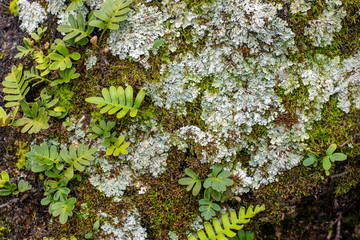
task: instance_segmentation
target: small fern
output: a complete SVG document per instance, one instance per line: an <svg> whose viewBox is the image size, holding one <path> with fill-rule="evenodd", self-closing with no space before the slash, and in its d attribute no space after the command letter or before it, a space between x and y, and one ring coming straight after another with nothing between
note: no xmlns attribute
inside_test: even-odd
<svg viewBox="0 0 360 240"><path fill-rule="evenodd" d="M259 206L258 204L255 208L251 204L247 210L243 207L240 208L238 215L237 215L235 210L230 210L230 219L227 213L222 214L222 225L217 218L213 219L213 227L209 222L205 222L204 226L206 231L202 230L197 231L198 238L192 235L188 236L188 240L227 240L227 237L233 237L237 235L233 230L238 230L242 229L243 225L249 222L251 217L262 211L266 209L264 205Z"/></svg>
<svg viewBox="0 0 360 240"><path fill-rule="evenodd" d="M15 117L16 114L18 110L18 106L17 106L14 111L13 113L8 115L2 107L0 107L0 127L8 126L14 123Z"/></svg>
<svg viewBox="0 0 360 240"><path fill-rule="evenodd" d="M20 104L21 104L21 108L26 115L31 118L27 118L27 117L19 119L14 122L14 126L21 126L26 125L22 128L21 132L23 133L28 132L29 134L36 133L40 132L43 129L47 129L49 126L47 122L48 122L49 118L50 118L45 110L45 108L38 108L38 104L36 103L33 104L32 108L31 110L29 106L25 101L21 101Z"/></svg>
<svg viewBox="0 0 360 240"><path fill-rule="evenodd" d="M71 179L74 175L74 168L81 172L85 170L84 166L88 166L95 158L93 155L96 151L98 149L94 148L89 149L87 145L80 144L77 150L74 145L69 146L69 151L65 149L60 150L60 155L63 160L70 165L66 170L65 172L65 176L69 179Z"/></svg>
<svg viewBox="0 0 360 240"><path fill-rule="evenodd" d="M11 73L7 76L3 82L4 87L3 92L7 94L4 98L4 99L9 102L4 106L7 107L11 107L20 105L20 100L24 99L30 88L28 87L28 83L25 79L23 75L23 67L20 63L19 67L13 66L11 70Z"/></svg>
<svg viewBox="0 0 360 240"><path fill-rule="evenodd" d="M78 52L74 52L70 54L69 50L67 49L65 45L62 45L60 44L56 46L56 51L59 53L54 52L50 53L48 57L53 61L50 66L49 68L52 70L56 70L61 69L59 70L63 71L67 68L71 68L72 67L72 63L71 59L75 60L75 61L79 60L81 56Z"/></svg>
<svg viewBox="0 0 360 240"><path fill-rule="evenodd" d="M108 89L102 89L102 93L103 97L90 97L85 99L85 101L93 104L97 104L97 107L101 108L100 113L104 113L108 112L109 115L117 113L117 118L123 118L130 110L130 116L135 117L138 111L138 109L142 101L146 94L144 90L141 90L136 97L134 104L133 101L133 90L131 86L129 86L124 90L121 86L116 89L113 85Z"/></svg>
<svg viewBox="0 0 360 240"><path fill-rule="evenodd" d="M117 156L121 153L124 154L124 155L128 153L127 148L130 144L131 143L127 142L123 143L125 138L124 136L121 136L107 149L106 154L109 155Z"/></svg>
<svg viewBox="0 0 360 240"><path fill-rule="evenodd" d="M76 43L80 45L85 45L89 41L87 37L91 37L90 35L94 29L94 27L89 25L86 29L86 23L85 18L81 12L79 12L76 19L73 15L70 15L68 19L70 25L63 25L59 27L58 28L58 32L59 31L66 34L63 39L64 41L68 41L71 43Z"/></svg>
<svg viewBox="0 0 360 240"><path fill-rule="evenodd" d="M131 0L107 0L101 4L101 10L94 10L94 14L99 20L93 20L89 22L89 25L95 27L102 29L104 29L100 37L99 41L101 42L104 32L108 29L115 30L119 28L118 22L119 23L127 19L127 17L128 16L124 15L130 11L130 9L126 7L133 1Z"/></svg>
<svg viewBox="0 0 360 240"><path fill-rule="evenodd" d="M15 58L22 58L30 54L31 56L34 52L34 48L31 44L31 43L30 39L26 38L23 39L23 40L25 47L21 46L17 46L17 48L19 52L15 56Z"/></svg>

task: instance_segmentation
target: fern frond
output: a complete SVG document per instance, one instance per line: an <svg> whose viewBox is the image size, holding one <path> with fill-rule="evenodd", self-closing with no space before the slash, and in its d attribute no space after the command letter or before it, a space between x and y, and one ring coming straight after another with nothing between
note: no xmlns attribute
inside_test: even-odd
<svg viewBox="0 0 360 240"><path fill-rule="evenodd" d="M128 153L127 148L128 146L129 148L130 143L128 142L123 143L125 138L126 137L122 136L118 138L116 142L115 142L107 149L106 154L109 155L117 156L121 153L125 155L126 154Z"/></svg>
<svg viewBox="0 0 360 240"><path fill-rule="evenodd" d="M16 114L18 110L18 106L17 106L14 111L13 113L8 115L2 107L0 107L0 127L8 126L14 123L15 117Z"/></svg>
<svg viewBox="0 0 360 240"><path fill-rule="evenodd" d="M247 210L243 207L240 208L238 215L237 215L235 210L231 210L230 215L230 219L227 213L222 214L222 225L217 218L213 219L213 227L209 222L205 222L204 226L206 231L202 230L197 231L198 239L192 235L188 236L188 240L225 240L229 239L223 235L225 235L229 237L233 237L237 234L233 230L240 230L243 226L245 224L249 222L251 218L257 214L265 209L264 205L258 205L254 208L251 204Z"/></svg>
<svg viewBox="0 0 360 240"><path fill-rule="evenodd" d="M38 68L32 67L30 71L26 71L24 72L24 76L27 81L31 81L35 80L37 82L33 84L31 85L34 86L45 81L46 82L51 82L48 78L44 77L47 74L43 75L43 74L39 72Z"/></svg>
<svg viewBox="0 0 360 240"><path fill-rule="evenodd" d="M21 108L26 115L31 118L27 118L27 117L19 119L14 122L14 126L21 126L26 125L22 128L21 132L24 133L28 131L29 134L36 133L40 132L42 129L46 129L49 127L48 123L47 123L50 117L46 114L45 108L38 108L38 104L36 103L33 104L32 108L31 110L29 106L25 101L21 101L20 104L21 104Z"/></svg>
<svg viewBox="0 0 360 240"><path fill-rule="evenodd" d="M25 154L28 159L33 163L33 165L30 169L34 172L41 172L46 171L52 169L54 165L61 161L61 159L58 153L58 150L56 146L52 146L50 147L45 143L44 143L39 146L37 145L33 146L33 150Z"/></svg>
<svg viewBox="0 0 360 240"><path fill-rule="evenodd" d="M66 34L63 39L65 41L73 41L73 42L81 45L85 45L88 41L87 37L90 37L90 35L94 29L94 27L90 26L89 25L86 29L86 23L85 18L81 12L79 12L76 19L75 18L72 14L68 18L70 25L63 25L59 27L58 28L58 32L59 31Z"/></svg>
<svg viewBox="0 0 360 240"><path fill-rule="evenodd" d="M70 168L74 167L79 171L84 171L84 166L87 166L91 164L89 163L95 159L96 158L92 155L96 152L96 148L93 148L89 149L87 145L79 144L77 151L74 145L69 146L69 151L65 149L60 150L60 154L63 160L71 165Z"/></svg>
<svg viewBox="0 0 360 240"><path fill-rule="evenodd" d="M146 94L144 90L141 90L136 97L134 104L133 101L133 90L131 86L129 86L124 90L121 86L116 89L113 85L108 89L102 89L102 93L103 97L90 97L85 99L85 101L90 103L97 104L97 107L101 108L100 113L104 113L108 112L109 115L117 113L117 118L123 118L130 110L130 116L135 117L138 111L138 109L142 101Z"/></svg>
<svg viewBox="0 0 360 240"><path fill-rule="evenodd" d="M133 1L131 0L106 0L105 2L101 4L101 10L95 10L94 13L95 16L101 20L96 20L90 21L89 25L96 27L106 30L107 29L115 30L119 28L119 25L116 23L126 20L127 16L125 14L130 11L130 9L126 7Z"/></svg>
<svg viewBox="0 0 360 240"><path fill-rule="evenodd" d="M9 102L5 105L5 107L9 107L16 106L20 105L20 101L25 98L25 96L29 90L28 84L23 75L23 67L20 63L19 67L13 66L11 70L11 73L7 76L3 82L4 87L3 92L7 94L4 98L4 99Z"/></svg>

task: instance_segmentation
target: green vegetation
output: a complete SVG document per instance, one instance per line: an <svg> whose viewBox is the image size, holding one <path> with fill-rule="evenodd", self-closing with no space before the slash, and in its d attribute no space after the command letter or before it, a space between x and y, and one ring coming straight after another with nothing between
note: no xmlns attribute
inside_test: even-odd
<svg viewBox="0 0 360 240"><path fill-rule="evenodd" d="M44 184L46 188L45 197L41 202L42 205L46 205L50 204L49 208L49 212L55 216L59 216L60 222L62 224L66 223L69 216L72 216L72 211L74 208L76 200L75 198L68 198L68 194L70 193L70 189L66 187L69 181L75 178L80 179L82 178L74 173L75 169L81 172L85 171L85 166L87 166L96 158L92 155L96 152L96 148L89 148L81 143L76 150L74 145L69 146L69 150L63 149L59 153L56 146L47 146L45 143L40 146L36 145L33 150L25 154L32 165L30 169L34 172L44 172L47 177L54 179L55 180L46 180Z"/></svg>
<svg viewBox="0 0 360 240"><path fill-rule="evenodd" d="M206 221L208 220L216 215L215 211L220 211L220 206L216 203L213 202L213 200L224 202L228 197L224 193L227 189L227 187L233 185L233 180L229 179L230 173L229 171L222 171L222 165L216 165L212 171L204 181L203 187L205 188L204 194L204 198L198 201L200 205L199 210ZM200 192L201 188L201 183L203 180L199 179L197 174L192 170L186 167L185 172L189 177L179 179L179 184L183 185L187 185L186 191L191 191L192 188L192 194L195 196Z"/></svg>
<svg viewBox="0 0 360 240"><path fill-rule="evenodd" d="M330 170L332 163L333 165L335 161L341 161L346 160L347 156L345 154L341 153L334 153L337 147L336 144L331 144L326 151L326 156L320 159L312 153L308 153L308 158L307 158L303 161L303 165L305 166L309 166L312 165L315 167L317 166L319 161L321 162L327 176L328 176L330 175L329 168Z"/></svg>
<svg viewBox="0 0 360 240"><path fill-rule="evenodd" d="M225 240L229 237L233 237L237 235L232 229L239 230L242 228L244 224L248 223L253 216L260 212L265 210L265 205L259 206L258 204L255 208L255 210L253 206L249 206L246 211L244 207L240 208L238 215L235 210L230 210L230 219L227 213L222 214L221 218L222 222L221 224L219 219L215 218L212 220L213 225L207 222L205 222L204 226L206 231L202 230L197 231L198 238L197 238L192 235L188 236L188 240L194 240L198 239L202 240L213 240L218 239ZM226 235L227 237L223 236Z"/></svg>
<svg viewBox="0 0 360 240"><path fill-rule="evenodd" d="M14 111L10 114L7 114L3 108L1 106L0 108L0 127L9 126L13 124L15 119L15 116L18 110L18 107L16 107Z"/></svg>
<svg viewBox="0 0 360 240"><path fill-rule="evenodd" d="M93 20L89 22L89 25L103 30L99 40L100 44L106 29L115 30L119 28L118 23L119 23L127 19L126 13L130 11L130 9L126 7L129 6L132 1L133 0L105 0L101 5L101 10L94 10L93 14L99 19L97 20Z"/></svg>
<svg viewBox="0 0 360 240"><path fill-rule="evenodd" d="M247 231L245 232L244 230L240 230L236 233L238 234L234 237L229 238L229 240L252 240L254 239L254 235L252 231Z"/></svg>
<svg viewBox="0 0 360 240"><path fill-rule="evenodd" d="M21 192L27 191L27 190L31 189L31 185L27 181L21 180L18 182L18 185L11 183L10 180L8 173L6 171L2 171L0 177L2 178L0 178L0 196L6 196L11 194L15 194L16 195ZM5 188L3 189L1 189L1 188Z"/></svg>
<svg viewBox="0 0 360 240"><path fill-rule="evenodd" d="M146 94L144 90L142 90L137 94L134 104L133 101L133 90L131 86L127 86L125 90L121 87L115 88L117 87L112 86L108 89L102 89L102 93L103 97L90 97L85 99L85 101L90 103L97 104L97 107L101 108L100 113L102 114L108 112L109 116L110 115L117 113L116 117L120 118L124 117L130 110L130 116L135 117L138 111L140 105Z"/></svg>
<svg viewBox="0 0 360 240"><path fill-rule="evenodd" d="M37 133L44 129L48 129L49 125L48 124L49 117L44 107L39 108L37 103L33 104L31 110L29 104L24 101L20 101L21 108L27 117L24 117L15 121L13 126L21 126L26 125L22 128L21 132L23 133L27 132L30 134Z"/></svg>

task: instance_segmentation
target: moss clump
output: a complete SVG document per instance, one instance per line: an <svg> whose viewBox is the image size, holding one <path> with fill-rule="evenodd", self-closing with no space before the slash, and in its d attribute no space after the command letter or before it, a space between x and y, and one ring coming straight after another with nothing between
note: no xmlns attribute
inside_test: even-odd
<svg viewBox="0 0 360 240"><path fill-rule="evenodd" d="M146 175L139 178L140 183L141 183L147 187L146 193L142 195L136 194L127 197L133 198L137 208L139 210L143 223L148 230L149 236L148 234L149 239L169 239L168 234L169 230L178 233L181 239L186 239L186 234L185 233L194 217L198 206L198 199L192 196L184 187L177 183L178 179L183 176L185 154L176 150L172 149L169 153L167 171L158 178L154 178L150 175ZM135 188L133 191L137 191Z"/></svg>
<svg viewBox="0 0 360 240"><path fill-rule="evenodd" d="M330 144L334 143L344 148L344 153L351 157L359 154L360 149L356 145L351 149L346 147L346 143L356 143L360 135L359 127L357 122L358 110L352 109L348 114L337 108L336 104L337 104L336 98L334 96L330 98L328 103L323 106L322 112L321 121L315 122L311 130L308 131L309 136L309 140L306 142L310 150L320 155L325 153Z"/></svg>
<svg viewBox="0 0 360 240"><path fill-rule="evenodd" d="M17 4L18 0L14 0L10 2L9 5L9 9L10 13L14 14L15 16L19 16L18 11Z"/></svg>

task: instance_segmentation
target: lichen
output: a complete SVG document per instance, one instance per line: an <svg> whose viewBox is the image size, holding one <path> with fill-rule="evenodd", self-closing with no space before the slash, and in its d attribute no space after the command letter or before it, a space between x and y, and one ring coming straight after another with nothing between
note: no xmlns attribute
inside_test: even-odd
<svg viewBox="0 0 360 240"><path fill-rule="evenodd" d="M27 0L19 0L17 3L18 6L18 10L19 18L22 22L20 26L20 28L24 30L28 33L30 34L36 30L39 25L40 24L45 20L46 16L46 12L44 8L38 3L34 2L30 4Z"/></svg>

